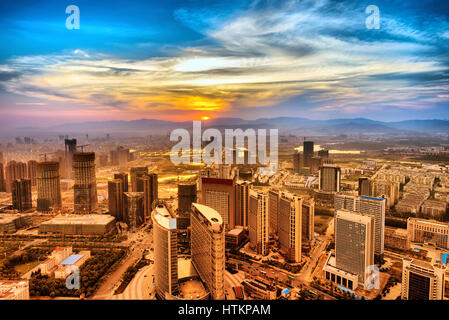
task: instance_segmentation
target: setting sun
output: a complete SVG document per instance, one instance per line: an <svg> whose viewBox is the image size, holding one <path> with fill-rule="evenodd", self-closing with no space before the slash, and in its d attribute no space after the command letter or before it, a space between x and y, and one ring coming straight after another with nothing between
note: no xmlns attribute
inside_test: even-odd
<svg viewBox="0 0 449 320"><path fill-rule="evenodd" d="M201 120L208 120L211 118L208 116L203 116L202 115Z"/></svg>

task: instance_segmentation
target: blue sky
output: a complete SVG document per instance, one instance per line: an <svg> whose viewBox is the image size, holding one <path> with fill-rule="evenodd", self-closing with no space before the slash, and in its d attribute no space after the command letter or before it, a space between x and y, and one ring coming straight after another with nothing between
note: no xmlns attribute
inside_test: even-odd
<svg viewBox="0 0 449 320"><path fill-rule="evenodd" d="M411 119L449 119L448 67L449 29L449 4L444 1L221 1L64 1L0 1L0 122L9 125L46 125L74 121L151 118L180 120L197 119L202 116L256 118L262 117L297 116L318 119L364 117L377 120L391 121ZM68 30L65 25L67 5L77 5L80 10L80 30ZM367 29L365 8L369 5L376 5L380 11L380 29Z"/></svg>

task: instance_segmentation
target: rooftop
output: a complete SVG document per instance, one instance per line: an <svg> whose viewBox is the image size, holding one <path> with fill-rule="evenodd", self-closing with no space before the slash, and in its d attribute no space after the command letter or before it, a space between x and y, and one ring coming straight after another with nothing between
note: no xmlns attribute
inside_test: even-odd
<svg viewBox="0 0 449 320"><path fill-rule="evenodd" d="M162 204L158 204L153 211L153 214L154 218L159 225L166 229L167 229L171 230L176 229L176 219L172 217L166 206Z"/></svg>
<svg viewBox="0 0 449 320"><path fill-rule="evenodd" d="M95 214L85 215L76 215L60 215L48 221L43 222L41 225L49 225L56 224L54 225L63 224L107 224L115 220L114 216L108 215L99 215Z"/></svg>
<svg viewBox="0 0 449 320"><path fill-rule="evenodd" d="M209 221L211 225L222 225L223 221L221 216L217 211L212 208L208 206L197 203L192 203L193 206Z"/></svg>
<svg viewBox="0 0 449 320"><path fill-rule="evenodd" d="M76 254L72 255L67 258L60 263L62 265L72 265L74 264L84 256L84 255L79 254Z"/></svg>

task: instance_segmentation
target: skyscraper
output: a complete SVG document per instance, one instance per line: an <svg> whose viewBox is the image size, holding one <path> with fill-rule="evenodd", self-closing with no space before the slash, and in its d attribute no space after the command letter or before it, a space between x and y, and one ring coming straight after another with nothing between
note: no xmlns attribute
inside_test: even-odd
<svg viewBox="0 0 449 320"><path fill-rule="evenodd" d="M335 197L335 212L341 209L345 209L351 212L372 215L374 219L374 233L375 243L374 252L376 260L380 262L382 259L384 251L385 223L385 214L386 204L385 199L365 196L358 197L345 195L337 195Z"/></svg>
<svg viewBox="0 0 449 320"><path fill-rule="evenodd" d="M178 229L187 229L190 225L190 216L191 204L197 201L197 188L195 183L182 183L178 185L178 213L177 217Z"/></svg>
<svg viewBox="0 0 449 320"><path fill-rule="evenodd" d="M73 154L73 168L75 184L74 185L74 213L93 213L97 208L98 203L97 194L95 164L95 152L77 152Z"/></svg>
<svg viewBox="0 0 449 320"><path fill-rule="evenodd" d="M314 155L314 142L312 141L308 141L304 140L303 145L303 163L304 167L311 167L311 160Z"/></svg>
<svg viewBox="0 0 449 320"><path fill-rule="evenodd" d="M125 198L124 191L124 185L122 179L114 179L108 182L108 204L109 214L115 217L117 221L124 221L124 196Z"/></svg>
<svg viewBox="0 0 449 320"><path fill-rule="evenodd" d="M272 190L271 189L268 193L268 197L269 201L268 205L269 211L269 233L275 235L273 234L278 235L279 221L279 195L278 191Z"/></svg>
<svg viewBox="0 0 449 320"><path fill-rule="evenodd" d="M143 192L125 192L124 203L124 207L125 217L124 221L127 223L129 230L134 231L145 222L144 209L144 196Z"/></svg>
<svg viewBox="0 0 449 320"><path fill-rule="evenodd" d="M71 179L73 178L73 169L72 171L73 163L73 155L76 153L77 149L77 140L75 139L66 139L64 140L65 146L65 155L64 153L65 161L65 166L64 170L65 174L65 177Z"/></svg>
<svg viewBox="0 0 449 320"><path fill-rule="evenodd" d="M118 179L122 180L123 184L123 192L127 192L129 191L128 182L128 174L123 172L119 172L121 173L115 173L114 175L114 179Z"/></svg>
<svg viewBox="0 0 449 320"><path fill-rule="evenodd" d="M235 226L235 196L234 183L232 179L204 178L202 178L202 196L201 200L202 204L210 207L217 211L221 216L226 229L227 230L233 229Z"/></svg>
<svg viewBox="0 0 449 320"><path fill-rule="evenodd" d="M148 167L133 167L130 169L131 183L132 191L135 192L143 192L143 181L138 179L144 176L142 175L148 174Z"/></svg>
<svg viewBox="0 0 449 320"><path fill-rule="evenodd" d="M155 279L156 294L162 299L169 299L171 295L176 295L179 289L178 280L178 258L177 254L178 250L177 245L176 219L172 217L164 204L157 204L152 212L151 216L153 225L154 253Z"/></svg>
<svg viewBox="0 0 449 320"><path fill-rule="evenodd" d="M301 221L302 229L302 243L304 243L309 242L313 240L314 230L314 215L315 209L314 200L312 199L308 199L303 201L302 206L302 217Z"/></svg>
<svg viewBox="0 0 449 320"><path fill-rule="evenodd" d="M302 230L302 199L287 192L283 192L280 197L279 204L278 228L280 249L287 258L287 260L294 262L301 262Z"/></svg>
<svg viewBox="0 0 449 320"><path fill-rule="evenodd" d="M29 160L27 164L27 173L28 171L27 178L31 180L31 184L32 186L36 186L36 177L37 161L33 160Z"/></svg>
<svg viewBox="0 0 449 320"><path fill-rule="evenodd" d="M340 168L333 165L327 164L326 164L321 167L320 166L319 175L319 190L330 192L339 192L340 190L340 186L341 172Z"/></svg>
<svg viewBox="0 0 449 320"><path fill-rule="evenodd" d="M402 279L401 298L403 300L443 300L445 288L445 278L446 266L440 263L435 263L435 264L407 257L403 259Z"/></svg>
<svg viewBox="0 0 449 320"><path fill-rule="evenodd" d="M235 215L235 225L242 226L248 226L248 196L249 192L250 182L241 180L236 182L235 187L235 200L236 204Z"/></svg>
<svg viewBox="0 0 449 320"><path fill-rule="evenodd" d="M293 155L293 165L294 171L295 173L299 173L302 168L304 167L303 158L303 154L300 152L295 152Z"/></svg>
<svg viewBox="0 0 449 320"><path fill-rule="evenodd" d="M193 202L191 214L191 252L192 262L209 291L212 299L221 300L225 298L224 278L225 270L225 236L223 219L217 211L210 207Z"/></svg>
<svg viewBox="0 0 449 320"><path fill-rule="evenodd" d="M369 265L370 266L374 264L374 220L372 216L353 213L346 210L337 210L335 217L335 251L336 267L341 270L357 275L358 279L358 285L364 287Z"/></svg>
<svg viewBox="0 0 449 320"><path fill-rule="evenodd" d="M158 199L158 175L154 173L145 174L138 178L137 179L138 186L141 182L143 186L144 200L144 209L145 221L151 219L150 215L154 204Z"/></svg>
<svg viewBox="0 0 449 320"><path fill-rule="evenodd" d="M51 208L56 209L61 208L62 204L61 197L60 185L59 162L48 162L41 162L37 163L36 170L37 198L37 210L43 212L49 212Z"/></svg>
<svg viewBox="0 0 449 320"><path fill-rule="evenodd" d="M12 198L13 208L20 211L25 211L31 208L32 206L31 185L31 181L28 179L18 179L13 181L12 186Z"/></svg>
<svg viewBox="0 0 449 320"><path fill-rule="evenodd" d="M265 194L251 189L249 192L248 220L249 234L250 244L251 248L259 254L264 255L268 254L269 227L268 226L269 222L268 213L268 196Z"/></svg>

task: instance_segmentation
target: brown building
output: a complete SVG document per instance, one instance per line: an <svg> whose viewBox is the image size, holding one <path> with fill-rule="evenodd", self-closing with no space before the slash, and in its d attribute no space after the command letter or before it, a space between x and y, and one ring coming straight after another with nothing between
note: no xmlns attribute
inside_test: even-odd
<svg viewBox="0 0 449 320"><path fill-rule="evenodd" d="M124 187L123 180L119 179L113 179L112 181L108 181L108 204L109 214L115 217L116 221L121 222L119 221L124 221L124 196L125 198L124 191Z"/></svg>
<svg viewBox="0 0 449 320"><path fill-rule="evenodd" d="M277 235L278 234L279 218L279 195L278 191L272 190L271 189L268 193L268 197L269 205L268 203L269 215L269 233L273 235Z"/></svg>
<svg viewBox="0 0 449 320"><path fill-rule="evenodd" d="M29 160L27 164L27 171L28 173L27 178L31 180L31 184L32 186L36 186L36 175L37 165L37 161L33 160Z"/></svg>
<svg viewBox="0 0 449 320"><path fill-rule="evenodd" d="M154 173L149 173L151 174L146 174L137 179L138 186L141 182L143 186L144 200L144 211L145 221L151 220L151 213L154 206L158 199L158 175Z"/></svg>
<svg viewBox="0 0 449 320"><path fill-rule="evenodd" d="M314 230L314 214L315 210L314 201L313 199L307 199L309 200L304 200L302 203L302 218L301 222L302 228L302 243L306 243L311 241L313 240Z"/></svg>
<svg viewBox="0 0 449 320"><path fill-rule="evenodd" d="M124 219L127 224L129 229L133 231L135 230L145 222L144 209L144 196L143 192L126 192L125 195L124 205L125 209L125 219Z"/></svg>
<svg viewBox="0 0 449 320"><path fill-rule="evenodd" d="M7 192L12 192L12 184L14 180L22 179L26 179L27 177L27 167L25 163L13 161L9 161L5 169L6 191Z"/></svg>
<svg viewBox="0 0 449 320"><path fill-rule="evenodd" d="M210 207L217 211L221 216L223 220L226 230L232 230L235 226L235 196L234 183L232 179L204 178L202 178L202 197L201 202L205 205Z"/></svg>
<svg viewBox="0 0 449 320"><path fill-rule="evenodd" d="M6 192L6 185L4 172L4 168L3 163L0 162L0 192Z"/></svg>
<svg viewBox="0 0 449 320"><path fill-rule="evenodd" d="M20 211L25 211L31 208L32 206L31 185L31 181L28 179L19 179L13 181L12 186L12 196L13 208Z"/></svg>
<svg viewBox="0 0 449 320"><path fill-rule="evenodd" d="M143 192L143 181L138 179L140 178L144 175L148 174L148 168L146 167L132 167L130 170L131 183L132 191L135 192Z"/></svg>
<svg viewBox="0 0 449 320"><path fill-rule="evenodd" d="M249 189L251 184L247 181L237 181L235 185L235 200L236 204L235 215L235 225L242 226L248 226L248 199Z"/></svg>
<svg viewBox="0 0 449 320"><path fill-rule="evenodd" d="M47 212L51 211L51 208L56 209L61 208L62 204L61 198L60 181L59 166L58 162L47 161L49 162L41 162L37 163L36 170L37 197L37 210L43 212Z"/></svg>
<svg viewBox="0 0 449 320"><path fill-rule="evenodd" d="M73 168L75 184L74 185L74 209L75 213L92 213L96 210L98 205L96 181L95 160L95 152L76 152L73 156Z"/></svg>

